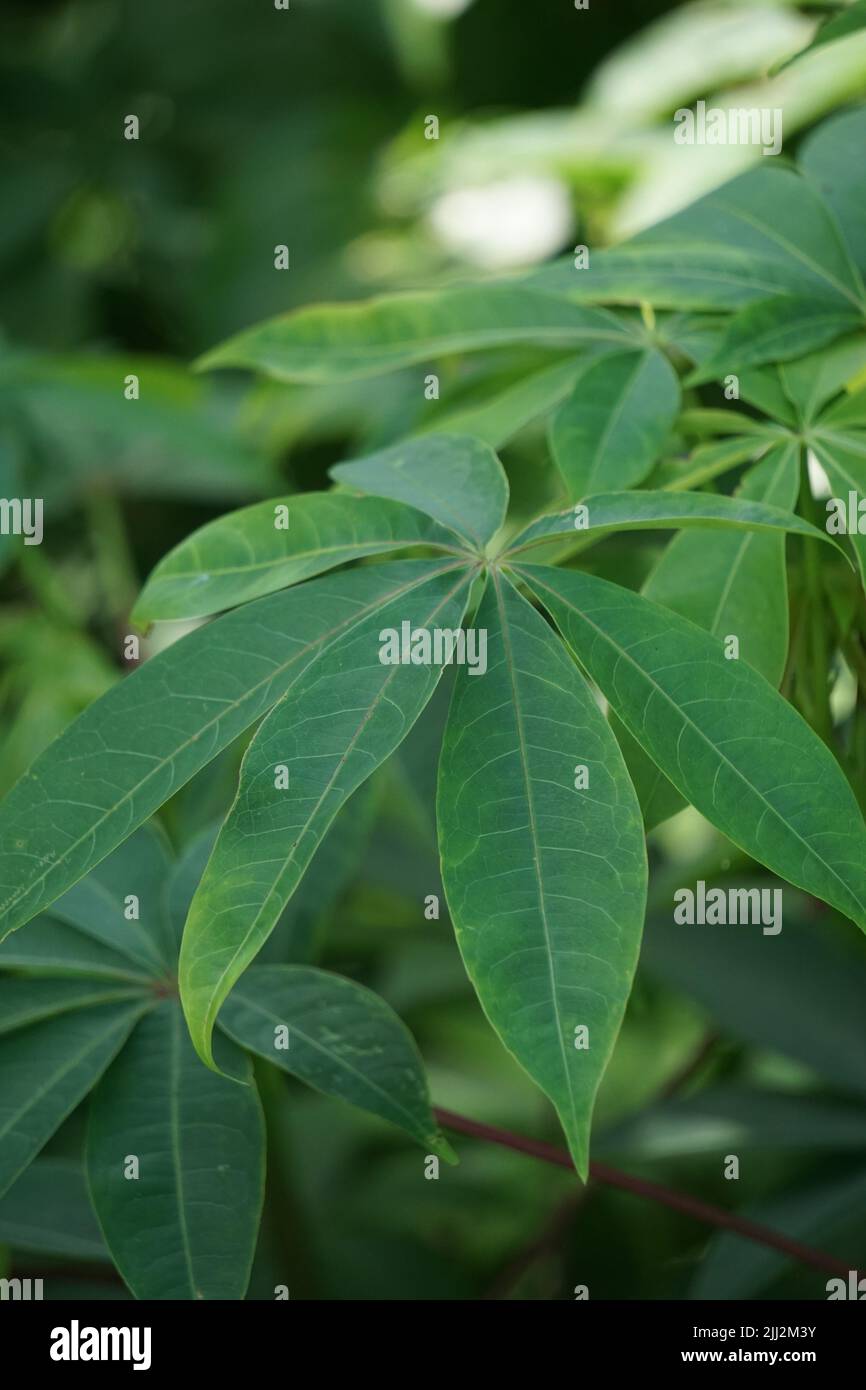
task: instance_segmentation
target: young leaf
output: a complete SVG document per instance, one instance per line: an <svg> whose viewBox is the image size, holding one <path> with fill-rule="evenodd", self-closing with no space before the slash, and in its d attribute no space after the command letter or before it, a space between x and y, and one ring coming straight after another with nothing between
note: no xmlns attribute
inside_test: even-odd
<svg viewBox="0 0 866 1390"><path fill-rule="evenodd" d="M536 520L514 540L507 551L509 558L527 551L553 537L649 529L745 530L751 532L789 532L827 541L833 539L789 510L745 498L703 493L679 493L668 491L635 491L603 494L584 498L585 517L573 508ZM785 452L796 461L796 451L789 446ZM706 543L703 534L696 543Z"/></svg>
<svg viewBox="0 0 866 1390"><path fill-rule="evenodd" d="M315 1088L383 1118L409 1134L428 1151L451 1159L451 1147L438 1131L431 1109L424 1065L411 1034L390 1007L373 992L341 976L308 966L253 966L235 985L220 1014L219 1026L241 1045Z"/></svg>
<svg viewBox="0 0 866 1390"><path fill-rule="evenodd" d="M458 566L443 574L430 562L423 566L427 580L376 611L310 664L291 692L263 722L244 757L236 800L222 829L190 909L180 955L180 991L194 1046L204 1061L212 1067L211 1036L216 1015L236 980L260 949L299 882L317 846L343 802L399 744L433 693L443 668L434 664L387 664L381 656L388 632L436 628L455 632L461 624L473 571Z"/></svg>
<svg viewBox="0 0 866 1390"><path fill-rule="evenodd" d="M678 413L680 396L677 376L666 357L653 347L643 351L608 354L591 363L578 380L571 396L558 410L551 423L551 452L573 500L577 500L593 490L630 488L643 480L660 454Z"/></svg>
<svg viewBox="0 0 866 1390"><path fill-rule="evenodd" d="M578 571L560 572L549 568L525 567L519 571L554 617L567 642L629 730L690 803L748 854L788 881L835 906L866 931L866 827L851 788L829 750L793 708L745 661L725 658L722 643L688 621L619 586Z"/></svg>
<svg viewBox="0 0 866 1390"><path fill-rule="evenodd" d="M357 558L421 545L451 552L462 549L459 538L414 509L395 502L329 493L307 493L256 504L213 521L192 534L158 563L134 607L132 621L139 623L210 615L286 587Z"/></svg>
<svg viewBox="0 0 866 1390"><path fill-rule="evenodd" d="M96 1082L122 1046L143 1009L139 1002L126 1002L79 1009L0 1038L0 1196L7 1189Z"/></svg>
<svg viewBox="0 0 866 1390"><path fill-rule="evenodd" d="M488 672L477 680L464 669L458 675L441 757L437 806L443 882L463 961L485 1011L501 1040L556 1106L579 1174L587 1176L590 1121L595 1095L617 1037L638 954L646 887L646 858L640 812L616 742L581 675L543 618L498 575L474 621L488 632Z"/></svg>
<svg viewBox="0 0 866 1390"><path fill-rule="evenodd" d="M413 439L362 459L335 466L330 471L335 480L379 497L396 499L420 510L465 538L480 551L504 523L508 500L508 483L502 466L493 450L481 441L468 436L441 434Z"/></svg>
<svg viewBox="0 0 866 1390"><path fill-rule="evenodd" d="M50 745L0 804L0 939L27 921L87 873L189 779L282 697L317 653L391 599L406 593L431 575L431 563L416 561L364 568L311 581L302 588L268 596L193 633L143 664L93 705ZM159 710L158 720L143 719L142 710Z"/></svg>
<svg viewBox="0 0 866 1390"><path fill-rule="evenodd" d="M141 1299L241 1299L248 1283L262 1203L264 1176L264 1125L257 1092L252 1085L238 1085L205 1069L192 1050L177 1000L166 1000L138 1025L126 1047L97 1088L92 1101L86 1148L88 1182L96 1214L113 1260L135 1296ZM132 1159L138 1164L134 1178L127 1169ZM252 1079L248 1061L244 1079Z"/></svg>
<svg viewBox="0 0 866 1390"><path fill-rule="evenodd" d="M234 337L200 359L199 367L249 367L286 381L324 383L372 376L445 355L518 343L567 347L576 344L623 341L628 330L606 310L577 307L551 295L507 283L385 296L363 303L317 305L274 318Z"/></svg>

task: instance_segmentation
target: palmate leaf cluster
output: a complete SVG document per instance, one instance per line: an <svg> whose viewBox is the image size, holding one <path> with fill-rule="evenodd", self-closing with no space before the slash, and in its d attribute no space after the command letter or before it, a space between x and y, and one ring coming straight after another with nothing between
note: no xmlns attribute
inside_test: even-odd
<svg viewBox="0 0 866 1390"><path fill-rule="evenodd" d="M863 536L832 538L807 483L810 455L837 496L866 496L866 187L861 173L866 117L858 110L826 122L805 144L797 168L768 161L624 246L593 255L585 270L569 259L522 278L304 310L251 329L208 355L203 367L245 367L283 381L327 384L394 371L517 346L544 350L549 360L484 400L433 413L431 426L333 470L334 489L259 502L204 526L162 559L137 600L135 621L208 620L113 687L48 748L0 805L1 1028L0 1179L11 1185L65 1117L93 1089L86 1157L93 1205L119 1269L141 1296L242 1296L261 1203L263 1138L249 1052L403 1127L432 1154L443 1154L415 1045L388 1006L356 984L310 967L254 964L341 807L393 753L432 698L442 667L379 661L382 630L475 627L488 637L485 674L458 667L440 759L436 810L443 884L464 966L493 1029L555 1106L578 1172L587 1176L593 1102L616 1040L636 969L647 900L646 830L688 802L754 861L866 929L866 832L855 785L820 724L778 692L788 660L787 537L834 598L842 642L862 625ZM173 864L150 818L199 770L252 729L233 801L207 858ZM544 515L515 519L498 450L536 420L545 420L562 496ZM593 573L593 556L609 537L641 528L676 532L640 593ZM736 379L736 400L705 405L698 389ZM142 1176L123 1175L131 1154ZM123 915L132 894L142 915Z"/></svg>

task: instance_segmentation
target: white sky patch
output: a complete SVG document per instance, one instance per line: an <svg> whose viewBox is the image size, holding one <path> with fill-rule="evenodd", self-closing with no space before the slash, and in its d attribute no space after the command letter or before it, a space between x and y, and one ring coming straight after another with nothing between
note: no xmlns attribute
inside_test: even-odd
<svg viewBox="0 0 866 1390"><path fill-rule="evenodd" d="M574 220L569 193L565 185L556 178L541 175L510 178L491 183L449 191L438 197L429 214L429 225L436 239L449 250L479 267L501 269L536 263L557 252L573 233Z"/></svg>

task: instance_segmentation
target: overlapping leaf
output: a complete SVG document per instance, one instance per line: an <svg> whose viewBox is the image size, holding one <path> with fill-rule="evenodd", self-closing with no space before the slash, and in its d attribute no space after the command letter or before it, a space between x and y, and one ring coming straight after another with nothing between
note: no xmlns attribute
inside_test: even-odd
<svg viewBox="0 0 866 1390"><path fill-rule="evenodd" d="M253 505L213 521L191 535L160 561L141 593L131 616L138 623L209 615L279 590L356 558L421 546L452 552L462 546L458 537L413 508L387 500L327 493L306 493Z"/></svg>
<svg viewBox="0 0 866 1390"><path fill-rule="evenodd" d="M430 1107L426 1076L414 1040L400 1019L380 997L349 979L308 966L254 966L237 982L220 1015L220 1025L236 1042L317 1089L375 1114L404 1130L429 1151L451 1157L450 1147L438 1132Z"/></svg>
<svg viewBox="0 0 866 1390"><path fill-rule="evenodd" d="M272 930L336 812L348 796L398 745L432 694L444 667L434 664L389 664L380 659L384 633L435 629L456 632L463 618L472 571L458 564L444 572L432 562L415 562L421 581L378 608L308 666L288 697L281 701L263 723L244 758L237 799L223 827L189 912L180 957L181 996L194 1044L201 1057L212 1066L211 1033L219 1007Z"/></svg>
<svg viewBox="0 0 866 1390"><path fill-rule="evenodd" d="M0 804L0 939L25 922L78 881L179 788L281 698L316 655L368 615L430 577L431 563L410 561L319 578L299 589L266 597L195 632L144 664L81 715L43 754Z"/></svg>
<svg viewBox="0 0 866 1390"><path fill-rule="evenodd" d="M258 1095L252 1085L239 1085L207 1070L194 1054L177 1000L167 1000L140 1022L129 1042L96 1089L91 1105L86 1161L91 1196L107 1246L124 1279L139 1299L240 1299L246 1290L257 1234L264 1184L264 1127ZM252 1078L248 1062L244 1079Z"/></svg>
<svg viewBox="0 0 866 1390"><path fill-rule="evenodd" d="M551 612L566 639L625 725L686 799L747 853L787 880L835 906L866 931L866 827L852 791L833 756L796 711L747 662L725 659L722 643L688 621L638 595L591 575L521 566L520 573Z"/></svg>
<svg viewBox="0 0 866 1390"><path fill-rule="evenodd" d="M443 880L464 964L490 1021L502 1040L555 1105L579 1173L587 1173L590 1120L595 1094L616 1039L637 959L646 885L646 863L640 812L617 746L583 678L547 624L505 580L495 578L474 621L488 632L488 671L482 679L459 671L441 757L437 811Z"/></svg>

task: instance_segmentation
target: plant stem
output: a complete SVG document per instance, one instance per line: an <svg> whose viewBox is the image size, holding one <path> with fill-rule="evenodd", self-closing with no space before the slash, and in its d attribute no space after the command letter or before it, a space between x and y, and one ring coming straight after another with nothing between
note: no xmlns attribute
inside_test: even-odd
<svg viewBox="0 0 866 1390"><path fill-rule="evenodd" d="M846 1279L853 1267L823 1251L815 1249L761 1224L655 1182L632 1175L594 1161L590 1166L590 1180L653 1201L708 1225L730 1231L754 1242L776 1250L803 1264ZM558 1147L469 1119L455 1113L437 1108L434 1112L439 1123L447 1129L503 1146L560 1167L573 1169L573 1162L567 1151Z"/></svg>

